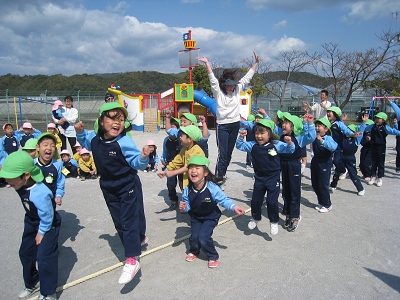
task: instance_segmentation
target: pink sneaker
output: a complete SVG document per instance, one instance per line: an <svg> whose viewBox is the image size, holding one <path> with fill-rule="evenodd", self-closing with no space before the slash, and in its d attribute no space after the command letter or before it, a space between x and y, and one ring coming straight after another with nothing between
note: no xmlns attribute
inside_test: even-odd
<svg viewBox="0 0 400 300"><path fill-rule="evenodd" d="M190 262L194 261L194 259L198 256L194 255L196 254L191 253L187 254L187 255L185 259L186 261Z"/></svg>
<svg viewBox="0 0 400 300"><path fill-rule="evenodd" d="M128 258L127 258L126 262L123 268L122 273L118 281L118 283L122 284L126 284L130 282L134 277L137 273L139 271L140 267L139 261L137 261L135 257L130 257Z"/></svg>
<svg viewBox="0 0 400 300"><path fill-rule="evenodd" d="M216 268L218 265L218 260L208 260L208 267L211 268Z"/></svg>

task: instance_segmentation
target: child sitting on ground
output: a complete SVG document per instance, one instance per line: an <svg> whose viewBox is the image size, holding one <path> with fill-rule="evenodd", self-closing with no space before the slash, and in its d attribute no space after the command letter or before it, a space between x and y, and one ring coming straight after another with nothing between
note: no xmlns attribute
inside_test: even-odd
<svg viewBox="0 0 400 300"><path fill-rule="evenodd" d="M214 268L218 266L219 255L215 248L212 237L212 233L217 225L222 213L218 206L219 204L226 209L231 210L240 215L245 213L244 209L237 205L221 191L220 187L214 183L214 177L208 168L210 162L205 156L193 156L188 163L188 170L189 184L184 190L181 202L179 206L181 211L188 212L191 218L191 235L189 239L190 248L185 261L192 262L199 254L201 248L208 257L208 268Z"/></svg>
<svg viewBox="0 0 400 300"><path fill-rule="evenodd" d="M149 146L150 151L149 158L149 163L147 167L144 171L145 172L156 172L158 168L158 156L156 150L157 148L155 144L154 140L148 140L146 144L148 146Z"/></svg>
<svg viewBox="0 0 400 300"><path fill-rule="evenodd" d="M78 162L79 162L79 160L81 156L80 157L80 152L82 149L82 148L81 144L77 141L74 146L76 152L75 153L74 155L73 153L73 159Z"/></svg>
<svg viewBox="0 0 400 300"><path fill-rule="evenodd" d="M83 181L90 178L92 179L96 179L97 178L96 173L96 167L93 158L88 150L84 148L83 147L80 151L80 158L78 162L79 167L78 172L81 179L81 181Z"/></svg>
<svg viewBox="0 0 400 300"><path fill-rule="evenodd" d="M63 162L63 167L62 172L65 176L67 178L71 177L76 178L78 178L78 163L76 160L72 159L69 150L64 149L64 150L61 151L61 158Z"/></svg>

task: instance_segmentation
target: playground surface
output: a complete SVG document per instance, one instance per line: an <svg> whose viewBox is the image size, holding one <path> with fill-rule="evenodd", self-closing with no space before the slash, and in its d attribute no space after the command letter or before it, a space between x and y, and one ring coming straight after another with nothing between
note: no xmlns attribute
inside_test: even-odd
<svg viewBox="0 0 400 300"><path fill-rule="evenodd" d="M251 231L246 227L251 213L236 218L231 211L223 211L219 226L214 230L213 238L220 257L220 265L215 269L208 269L206 257L202 254L191 263L185 261L190 231L188 214L169 210L166 180L158 178L156 174L139 172L143 187L149 242L140 259L141 270L128 285L117 284L124 258L122 246L114 228L97 180L66 179L66 192L62 206L57 208L62 218L59 242L59 299L277 299L281 298L310 299L400 299L400 238L398 217L400 213L399 191L400 174L395 172L394 157L395 137L387 136L386 170L382 187L369 186L362 180L366 193L361 198L349 178L339 181L338 188L331 196L333 207L331 212L324 214L315 211L316 197L310 182L310 171L307 167L302 180L301 223L295 232L288 232L282 227L284 218L280 216L278 236L271 236L265 207L258 228ZM3 272L0 281L1 299L17 299L17 295L23 288L22 272L18 252L22 233L24 212L17 194L12 188L0 188L2 208L0 214L2 223L0 268ZM253 184L252 171L245 169L245 153L235 149L228 171L225 193L244 209L249 210ZM135 143L140 149L149 138L156 141L158 154L162 153L162 142L166 136L164 130L157 133L132 132ZM214 130L209 140L211 170L214 170L217 152ZM281 208L284 201L280 196L279 201Z"/></svg>

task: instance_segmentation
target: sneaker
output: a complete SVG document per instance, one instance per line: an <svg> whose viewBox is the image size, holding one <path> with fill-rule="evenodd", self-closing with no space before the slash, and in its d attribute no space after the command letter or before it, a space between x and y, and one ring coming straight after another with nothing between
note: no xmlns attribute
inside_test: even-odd
<svg viewBox="0 0 400 300"><path fill-rule="evenodd" d="M18 298L21 299L26 298L30 296L39 290L40 286L40 285L39 281L33 288L26 288L21 292L18 294Z"/></svg>
<svg viewBox="0 0 400 300"><path fill-rule="evenodd" d="M345 173L340 174L339 176L339 180L343 180L347 178L346 177L348 172L346 169Z"/></svg>
<svg viewBox="0 0 400 300"><path fill-rule="evenodd" d="M300 218L293 218L290 220L290 224L288 228L287 227L288 232L294 232L298 226L301 220L301 216L298 217Z"/></svg>
<svg viewBox="0 0 400 300"><path fill-rule="evenodd" d="M333 187L329 187L329 191L332 193L337 189Z"/></svg>
<svg viewBox="0 0 400 300"><path fill-rule="evenodd" d="M290 216L287 215L284 223L284 228L288 229L287 228L289 227L290 223Z"/></svg>
<svg viewBox="0 0 400 300"><path fill-rule="evenodd" d="M211 268L216 268L218 265L218 260L208 260L208 267Z"/></svg>
<svg viewBox="0 0 400 300"><path fill-rule="evenodd" d="M378 178L376 182L376 186L379 187L381 187L383 183L383 182L382 178Z"/></svg>
<svg viewBox="0 0 400 300"><path fill-rule="evenodd" d="M323 206L320 208L319 212L321 213L325 213L329 212L332 208L332 204L329 208L327 208Z"/></svg>
<svg viewBox="0 0 400 300"><path fill-rule="evenodd" d="M373 185L375 183L376 177L370 177L372 178L368 181L368 185Z"/></svg>
<svg viewBox="0 0 400 300"><path fill-rule="evenodd" d="M363 189L363 190L358 192L357 195L360 196L364 196L365 194L365 189Z"/></svg>
<svg viewBox="0 0 400 300"><path fill-rule="evenodd" d="M92 179L97 179L97 176L96 175L92 175L91 178Z"/></svg>
<svg viewBox="0 0 400 300"><path fill-rule="evenodd" d="M82 178L81 176L81 181L85 181L86 179L87 178L83 176Z"/></svg>
<svg viewBox="0 0 400 300"><path fill-rule="evenodd" d="M40 295L39 294L38 300L54 300L58 299L56 297L56 293L55 293L51 295L46 296Z"/></svg>
<svg viewBox="0 0 400 300"><path fill-rule="evenodd" d="M278 227L278 223L270 223L270 233L273 235L277 235L278 233L279 228Z"/></svg>
<svg viewBox="0 0 400 300"><path fill-rule="evenodd" d="M149 239L146 235L145 237L141 242L141 246L147 245L149 240Z"/></svg>
<svg viewBox="0 0 400 300"><path fill-rule="evenodd" d="M320 205L318 205L314 208L319 211L320 211L320 209L324 206Z"/></svg>
<svg viewBox="0 0 400 300"><path fill-rule="evenodd" d="M118 281L118 283L122 284L126 284L130 282L134 277L136 275L140 268L140 262L135 259L134 258L135 262L134 264L126 263L125 264L123 268L122 273Z"/></svg>
<svg viewBox="0 0 400 300"><path fill-rule="evenodd" d="M365 177L364 180L368 182L369 181L371 180L371 177Z"/></svg>
<svg viewBox="0 0 400 300"><path fill-rule="evenodd" d="M187 254L185 260L189 262L195 261L193 260L198 256L194 255L196 254L191 253Z"/></svg>
<svg viewBox="0 0 400 300"><path fill-rule="evenodd" d="M248 224L248 228L251 230L255 229L257 226L258 221L257 221L253 219L251 219Z"/></svg>

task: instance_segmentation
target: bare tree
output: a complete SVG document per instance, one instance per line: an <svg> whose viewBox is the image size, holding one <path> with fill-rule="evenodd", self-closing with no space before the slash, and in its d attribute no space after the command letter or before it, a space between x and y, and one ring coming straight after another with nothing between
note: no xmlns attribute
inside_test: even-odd
<svg viewBox="0 0 400 300"><path fill-rule="evenodd" d="M372 77L378 73L380 68L391 62L399 56L399 43L397 40L397 35L389 31L382 34L379 38L384 44L382 47L376 47L368 49L365 52L355 51L347 53L339 49L338 44L332 43L326 43L322 45L324 50L321 54L321 58L319 61L322 70L326 76L332 78L333 84L328 89L336 105L343 109L350 100L353 92L362 87L368 78ZM342 96L346 99L339 105L338 98Z"/></svg>

